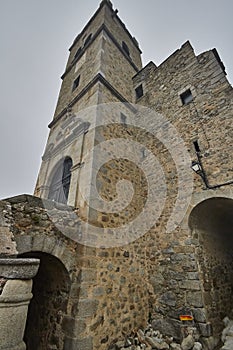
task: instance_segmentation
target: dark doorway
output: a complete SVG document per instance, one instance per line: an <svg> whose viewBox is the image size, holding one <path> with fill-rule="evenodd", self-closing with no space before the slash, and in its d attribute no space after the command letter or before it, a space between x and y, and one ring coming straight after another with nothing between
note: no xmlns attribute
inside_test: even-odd
<svg viewBox="0 0 233 350"><path fill-rule="evenodd" d="M210 321L214 329L214 333L217 334L221 332L223 326L222 319L226 316L232 317L233 293L233 200L226 198L212 198L204 201L197 205L190 214L189 223L194 238L198 240L199 244L197 249L199 266L203 282L203 294L208 317L208 321Z"/></svg>
<svg viewBox="0 0 233 350"><path fill-rule="evenodd" d="M29 306L28 316L27 320L24 340L27 346L27 350L63 350L64 337L64 333L62 329L62 320L67 311L67 306L70 287L70 279L67 271L63 264L55 256L40 252L33 252L20 255L20 257L33 258L40 258L40 267L38 273L33 280L33 297Z"/></svg>

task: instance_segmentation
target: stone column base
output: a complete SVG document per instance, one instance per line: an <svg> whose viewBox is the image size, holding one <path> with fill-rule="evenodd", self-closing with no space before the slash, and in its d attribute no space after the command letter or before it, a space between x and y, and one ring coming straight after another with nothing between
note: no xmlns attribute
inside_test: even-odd
<svg viewBox="0 0 233 350"><path fill-rule="evenodd" d="M39 266L39 260L31 259L0 259L0 278L4 278L4 284L0 296L0 350L26 350L26 346L23 340L28 310L28 306L32 297L32 277L37 273Z"/></svg>

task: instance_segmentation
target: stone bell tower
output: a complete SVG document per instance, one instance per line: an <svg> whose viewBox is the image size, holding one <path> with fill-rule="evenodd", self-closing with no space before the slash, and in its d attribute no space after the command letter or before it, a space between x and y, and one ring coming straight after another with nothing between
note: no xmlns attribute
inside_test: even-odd
<svg viewBox="0 0 233 350"><path fill-rule="evenodd" d="M103 103L114 102L133 102L134 98L132 77L142 68L140 49L136 40L129 32L124 24L117 15L118 11L113 9L112 3L108 0L103 0L100 4L98 9L81 32L76 38L70 48L70 53L66 68L62 78L62 83L54 117L49 126L50 131L35 191L35 195L45 199L50 199L76 207L82 208L86 205L78 193L80 180L89 187L91 180L91 169L82 171L83 159L86 153L90 153L95 142L96 133L95 128L97 113L97 106ZM83 109L87 112L82 113Z"/></svg>
<svg viewBox="0 0 233 350"><path fill-rule="evenodd" d="M194 325L183 321L194 322L205 350L213 350L216 346L222 330L222 318L231 313L233 301L233 241L232 138L233 90L226 78L225 68L215 48L196 56L190 43L186 42L158 67L152 61L142 69L140 48L118 16L110 0L103 0L96 12L72 44L54 116L49 126L50 130L35 191L35 197L24 195L0 203L0 230L4 255L11 250L8 237L17 247L17 254L22 258L40 258L40 270L34 280L34 296L29 311L26 339L33 349L39 344L39 349L100 350L110 348L118 339L122 340L145 327L148 320L153 321L154 329L171 338L179 342L185 334L184 327ZM144 348L153 343L146 341L140 336ZM122 343L138 347L139 336L134 343ZM103 114L102 105L110 107ZM124 198L120 207L119 193ZM125 186L126 180L131 186Z"/></svg>

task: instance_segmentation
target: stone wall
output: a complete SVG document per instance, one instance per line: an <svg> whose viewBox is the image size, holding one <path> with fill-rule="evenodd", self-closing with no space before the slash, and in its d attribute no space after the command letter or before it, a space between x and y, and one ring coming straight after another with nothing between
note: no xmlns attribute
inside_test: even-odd
<svg viewBox="0 0 233 350"><path fill-rule="evenodd" d="M73 160L72 179L68 204L74 206L82 208L83 215L87 216L85 204L78 192L80 178L85 182L84 187L88 186L91 181L91 168L83 175L81 168L84 157L92 153L97 115L97 106L102 98L101 93L102 86L104 81L114 93L110 94L112 98L110 101L114 101L117 94L117 101L121 100L132 101L133 96L132 92L133 84L131 77L141 68L141 52L136 42L131 36L112 8L111 3L107 2L103 2L97 12L77 38L71 48L69 57L60 92L53 122L50 124L51 130L42 163L35 191L35 195L44 198L48 198L49 186L51 185L52 177L59 163L68 155ZM126 42L131 55L127 55L122 48L122 41ZM79 86L72 91L73 82L80 75ZM81 130L82 122L88 122L90 126L88 134L86 128ZM84 46L85 39L92 33L92 38L88 44ZM75 54L80 47L82 47L82 51L78 57L74 59ZM92 105L93 109L89 109Z"/></svg>
<svg viewBox="0 0 233 350"><path fill-rule="evenodd" d="M16 254L17 254L16 245L13 234L11 230L11 223L12 217L11 208L12 207L7 204L8 203L0 202L0 252L0 257L8 256L8 255L12 256Z"/></svg>
<svg viewBox="0 0 233 350"><path fill-rule="evenodd" d="M21 257L28 258L39 258L41 262L39 273L34 279L33 293L34 297L30 305L25 340L29 347L40 346L42 350L55 347L59 349L74 349L78 346L84 346L88 349L101 349L106 347L114 340L122 337L134 328L146 325L149 313L146 256L143 247L143 241L138 241L126 247L110 249L85 247L75 241L85 225L80 224L79 218L75 221L70 219L70 208L34 197L24 195L1 202L2 206L7 206L10 210L10 230L16 243L17 254ZM64 226L70 229L64 231Z"/></svg>
<svg viewBox="0 0 233 350"><path fill-rule="evenodd" d="M130 329L144 325L150 312L153 318L162 319L162 327L166 326L172 335L179 336L180 325L179 316L185 313L192 313L201 335L207 337L220 332L219 321L228 309L221 306L228 300L230 306L232 296L228 289L224 290L226 284L222 283L218 293L213 288L211 298L208 298L205 288L208 278L212 281L221 275L221 268L213 273L214 263L205 261L209 271L204 275L200 265L206 251L202 251L202 242L186 225L180 224L173 232L167 233L166 225L171 215L177 196L177 171L175 162L166 146L153 135L137 127L109 125L108 127L95 129L95 143L113 138L121 138L138 142L156 155L165 172L167 193L165 205L161 217L145 236L125 248L105 249L91 249L91 259L85 257L84 264L89 267L97 267L91 282L88 276L82 283L83 293L80 300L84 309L91 309L93 314L87 314L88 321L83 321L80 336L90 342L89 335L93 336L93 346L97 349L109 344L116 335L122 335L130 331ZM201 154L207 175L212 184L228 181L231 160L229 155L230 135L224 130L230 130L231 100L232 89L226 80L223 71L219 69L219 64L211 52L202 55L197 59L188 43L160 67L156 67L151 63L135 77L135 87L142 81L145 95L137 102L162 113L176 128L184 141L192 159L197 159L192 141L199 140ZM144 206L147 193L147 185L143 173L133 164L125 160L108 162L98 174L97 183L99 192L105 200L113 200L116 195L116 183L124 177L134 185L134 196L128 208L117 215L92 211L89 216L90 221L110 233L112 228L118 227L136 217ZM210 104L220 105L223 94L227 101L216 115L202 114L207 97ZM196 106L190 105L181 106L180 94L189 86L192 90ZM203 92L200 92L190 77L200 76L203 69L202 57L206 57L204 63L210 68L202 80ZM117 101L110 90L99 84L99 94L102 102ZM206 87L215 70L219 73L219 80L213 84L212 91L205 95ZM194 193L202 193L203 189L202 179L195 174ZM67 328L69 336L69 344L77 344L74 329L71 333ZM216 304L215 310L210 306L216 298L221 298L221 302ZM138 119L143 120L143 115L135 115L135 125ZM221 258L218 262L219 267L225 262ZM227 139L223 144L217 141L221 139ZM81 178L86 180L81 168ZM187 222L188 213L182 221ZM216 194L210 189L211 197ZM229 267L226 272L231 276ZM219 124L219 118L225 121ZM186 185L184 178L182 186ZM190 74L191 66L194 71ZM213 293L217 293L214 298Z"/></svg>
<svg viewBox="0 0 233 350"><path fill-rule="evenodd" d="M196 251L198 259L199 269L201 270L202 282L202 305L205 305L206 311L205 313L213 328L213 334L219 334L222 328L222 319L227 315L231 315L233 298L232 289L233 272L232 267L232 240L231 233L232 209L233 204L232 199L224 198L212 198L205 200L194 208L190 216L190 226L192 230L192 234L198 238L199 245Z"/></svg>
<svg viewBox="0 0 233 350"><path fill-rule="evenodd" d="M211 185L228 181L232 179L232 164L231 149L232 137L233 89L227 80L223 69L212 50L196 56L189 42L187 42L158 67L151 63L134 77L134 85L135 87L142 83L144 90L144 95L135 102L147 106L160 113L175 126L185 142L186 146L189 151L192 158L195 159L195 150L192 142L198 140L204 167ZM187 88L191 90L193 97L193 102L183 105L180 96Z"/></svg>
<svg viewBox="0 0 233 350"><path fill-rule="evenodd" d="M95 121L96 115L95 110L98 103L98 84L90 88L78 103L74 105L72 111L63 116L62 121L53 125L48 139L39 174L35 190L35 195L44 198L48 198L49 186L51 185L52 177L61 161L67 156L72 158L73 164L72 174L73 174L71 182L70 195L68 202L69 205L76 206L78 194L78 185L80 169L83 159L82 150L84 147L91 151L94 141L93 133L94 135L93 125L95 125ZM86 133L90 124L89 133ZM89 179L87 175L86 180L88 183ZM88 126L86 126L87 120L88 122Z"/></svg>
<svg viewBox="0 0 233 350"><path fill-rule="evenodd" d="M88 348L103 349L135 328L145 327L149 315L158 321L157 326L167 330L168 335L180 338L180 314L192 315L202 337L207 338L220 332L219 320L228 312L232 299L231 281L232 269L229 264L232 254L216 254L218 244L210 237L214 230L212 226L192 225L189 217L196 205L205 200L207 195L211 198L224 196L232 199L228 182L232 182L232 159L231 154L232 134L233 90L226 78L224 68L215 49L196 56L188 41L157 68L153 61L135 75L141 67L139 48L107 1L103 1L97 14L74 42L63 81L54 121L50 124L51 130L35 194L47 198L52 175L62 157L69 156L73 159L72 177L68 204L74 206L78 218L70 220L70 209L50 203L45 211L42 204L29 197L9 201L8 205L12 213L13 223L11 228L19 253L40 252L53 255L63 263L71 282L65 311L59 319L58 330L62 329L65 349ZM123 155L116 160L109 143L105 150L113 158L98 169L96 188L100 197L110 203L115 202L115 212L92 208L96 202L96 193L92 186L95 180L93 173L103 153L92 148L113 139L120 139L128 142L127 153L135 155L136 143L140 145L139 160L136 164ZM155 221L144 235L138 235L133 239L135 232L128 224L142 213L149 195L149 181L151 177L152 181L153 202L150 210L141 217L139 231L143 229L154 214L154 207L159 204L162 209ZM136 110L133 106L109 107L109 125L101 126L101 103L116 102L128 100L148 108ZM196 222L211 221L218 211L218 201L211 210L196 212ZM123 210L117 200L117 183L123 179L131 183L131 190L123 186L124 202ZM192 177L191 162L201 160L208 182L196 174ZM218 239L221 235L221 222L225 220L224 233L227 238L230 234L227 230L232 222L229 213L218 219ZM120 238L116 245L110 244L115 238L113 229L125 226L123 245ZM93 37L79 57L73 60L76 52L92 31ZM87 130L78 119L82 110L91 106L96 106L86 111L84 120L90 122ZM131 58L121 51L122 39L128 44ZM80 86L72 92L72 83L80 73ZM188 91L191 95L191 101L182 103L182 95ZM132 125L122 122L121 112L132 121ZM142 84L143 95L137 98L135 90ZM87 198L79 193L79 188L87 189ZM174 226L172 230L166 229L172 217ZM177 161L186 149L184 163ZM155 157L160 166L155 166L150 155ZM84 167L88 154L90 158L89 167ZM92 224L91 228L85 232L85 223ZM85 236L90 246L80 239ZM174 207L179 220L174 219ZM156 112L161 114L163 123ZM199 202L194 203L198 194ZM116 149L120 145L115 141ZM131 192L133 196L128 204ZM190 205L184 205L190 199ZM90 200L89 207L86 198Z"/></svg>
<svg viewBox="0 0 233 350"><path fill-rule="evenodd" d="M213 262L207 263L208 271L205 276L200 268L200 258L201 242L183 222L187 222L188 214L184 215L183 221L171 232L167 232L166 227L176 201L178 193L178 178L176 166L176 161L163 143L155 136L146 131L136 127L138 121L145 117L139 113L135 118L135 123L133 127L112 125L98 129L95 135L96 143L114 138L122 138L127 140L136 141L156 156L163 168L166 179L166 202L160 218L146 235L146 241L139 240L146 257L148 292L153 287L153 292L149 299L150 311L155 318L162 318L174 330L179 328L179 316L183 313L192 313L203 337L211 337L213 325L215 334L219 333L218 323L226 309L221 306L228 300L228 308L231 303L232 294L224 290L224 283L218 288L217 297L222 300L215 308L214 312L209 305L215 300L212 296L209 302L203 288L208 279L214 280L217 276L221 277L221 269L213 274ZM144 94L136 103L147 106L160 113L176 128L190 155L190 165L192 160L197 160L197 156L193 142L198 141L200 148L200 153L208 179L211 185L223 184L231 179L231 164L232 160L230 155L232 106L232 89L227 80L222 67L212 50L195 57L191 44L187 43L157 68L152 62L134 77L135 88L142 82ZM147 193L147 185L142 172L133 164L123 159L109 162L98 172L97 185L99 192L104 199L110 201L116 198L116 185L119 179L125 178L133 184L134 190L134 196L129 206L117 215L101 212L92 212L90 218L94 223L111 231L111 227L119 227L137 216L143 207ZM188 89L192 90L193 102L183 106L180 95ZM200 176L195 175L194 188L194 193L202 193L204 184ZM115 101L110 91L102 88L102 101ZM182 179L181 187L187 186L186 179ZM224 259L219 260L217 264L225 266ZM231 277L231 270L229 266L226 273ZM151 118L150 123L152 129L155 122ZM212 196L215 196L215 190L210 190ZM227 190L227 185L221 187ZM202 256L207 254L202 250ZM185 209L179 208L181 213ZM210 210L207 215L212 215Z"/></svg>
<svg viewBox="0 0 233 350"><path fill-rule="evenodd" d="M78 261L78 254L73 254L78 245L64 236L59 231L46 213L41 200L35 197L25 195L17 197L1 202L1 206L8 208L8 228L15 242L16 246L15 253L24 258L39 258L41 262L39 272L34 279L33 288L34 297L30 305L25 335L25 341L29 348L40 346L41 349L48 349L57 346L57 349L63 349L65 334L63 327L63 318L69 314L68 307L68 301L70 300L71 305L79 300L79 296L70 289L70 282L75 287L75 275L79 274L81 265ZM50 210L56 210L51 202ZM0 226L1 237L4 234ZM57 219L59 221L59 213Z"/></svg>
<svg viewBox="0 0 233 350"><path fill-rule="evenodd" d="M141 83L145 94L135 102L145 105L160 113L175 127L184 141L192 160L198 160L193 142L198 141L200 149L200 157L210 185L216 185L232 180L232 159L230 150L232 141L232 116L233 112L232 103L233 90L226 78L221 63L212 50L195 57L191 44L187 42L157 68L152 62L134 77L135 88ZM232 295L228 287L225 289L221 271L224 269L226 256L217 261L211 261L210 256L201 248L203 243L195 235L191 235L188 228L183 224L168 236L163 228L176 194L172 191L177 174L176 170L166 153L163 153L163 148L156 142L153 150L158 157L159 152L163 157L162 164L168 177L167 188L167 206L156 229L152 229L150 233L152 242L157 242L150 249L150 254L155 257L151 262L149 277L154 285L155 305L154 312L174 318L175 314L182 312L182 305L193 311L201 332L205 336L210 336L212 331L208 324L210 320L215 328L215 334L219 332L218 323L222 318L223 314L230 305ZM214 289L215 299L213 296L208 300L207 294L203 294L203 286L207 285L210 279L212 284L217 279L223 283ZM193 102L183 105L180 95L188 89L192 90ZM195 175L194 182L194 195L203 191L203 183L201 177ZM205 262L205 275L200 268L200 254ZM208 311L208 317L204 313L202 307L213 304ZM230 265L224 275L232 276ZM205 214L212 220L213 211ZM221 188L228 190L230 197L230 185ZM214 190L210 190L210 196L215 196ZM210 248L210 241L204 242ZM183 221L187 221L187 213ZM215 298L221 300L216 303ZM214 265L216 269L213 274ZM204 326L203 322L208 322ZM201 220L200 216L197 220Z"/></svg>

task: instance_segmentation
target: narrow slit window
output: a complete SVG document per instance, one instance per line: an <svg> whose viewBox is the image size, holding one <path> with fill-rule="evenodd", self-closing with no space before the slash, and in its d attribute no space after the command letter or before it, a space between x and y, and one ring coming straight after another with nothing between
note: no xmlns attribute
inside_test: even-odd
<svg viewBox="0 0 233 350"><path fill-rule="evenodd" d="M180 95L181 100L183 104L183 105L187 105L189 103L193 100L193 97L190 89L187 90L183 93Z"/></svg>
<svg viewBox="0 0 233 350"><path fill-rule="evenodd" d="M77 51L74 57L74 59L78 58L80 55L82 51L82 50L81 46Z"/></svg>
<svg viewBox="0 0 233 350"><path fill-rule="evenodd" d="M199 153L200 151L200 149L198 141L197 140L193 142L194 147L196 152Z"/></svg>
<svg viewBox="0 0 233 350"><path fill-rule="evenodd" d="M122 43L122 47L125 53L129 56L130 56L130 52L128 47L126 43L123 41Z"/></svg>
<svg viewBox="0 0 233 350"><path fill-rule="evenodd" d="M140 85L135 89L136 97L138 99L142 97L143 95L143 89L142 84Z"/></svg>
<svg viewBox="0 0 233 350"><path fill-rule="evenodd" d="M121 124L123 124L123 126L127 126L127 118L122 112L121 115Z"/></svg>
<svg viewBox="0 0 233 350"><path fill-rule="evenodd" d="M80 80L80 76L79 76L74 80L72 90L73 92L79 85Z"/></svg>
<svg viewBox="0 0 233 350"><path fill-rule="evenodd" d="M84 47L87 46L87 45L90 41L92 37L92 34L89 34L84 43Z"/></svg>

